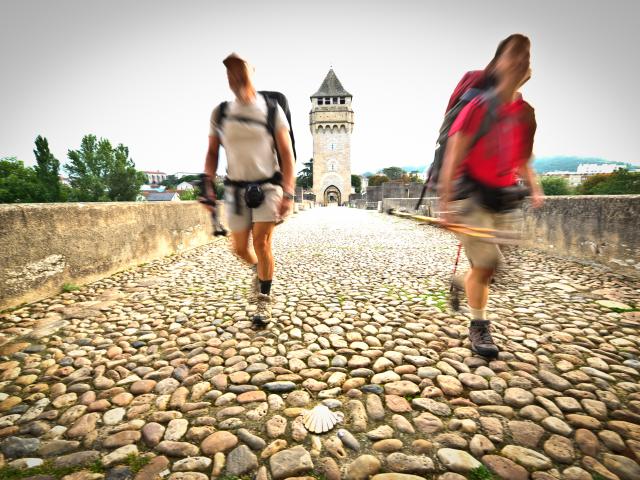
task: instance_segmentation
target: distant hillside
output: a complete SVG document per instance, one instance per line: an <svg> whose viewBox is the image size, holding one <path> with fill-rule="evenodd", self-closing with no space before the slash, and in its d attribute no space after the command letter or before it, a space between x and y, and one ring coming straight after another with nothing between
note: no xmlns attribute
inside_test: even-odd
<svg viewBox="0 0 640 480"><path fill-rule="evenodd" d="M533 166L537 173L544 173L554 171L570 171L575 172L580 164L613 164L625 166L630 169L636 168L635 166L627 163L604 160L600 158L578 157L546 157L544 158L535 158Z"/></svg>
<svg viewBox="0 0 640 480"><path fill-rule="evenodd" d="M614 164L624 166L631 170L639 168L637 165L621 162L611 161L599 158L591 157L558 156L556 157L544 157L535 159L533 165L536 172L540 174L553 171L570 171L575 172L580 164ZM424 164L417 166L402 166L401 168L408 173L415 171L424 172L428 170L429 165ZM374 174L370 172L366 172L362 176L370 176Z"/></svg>

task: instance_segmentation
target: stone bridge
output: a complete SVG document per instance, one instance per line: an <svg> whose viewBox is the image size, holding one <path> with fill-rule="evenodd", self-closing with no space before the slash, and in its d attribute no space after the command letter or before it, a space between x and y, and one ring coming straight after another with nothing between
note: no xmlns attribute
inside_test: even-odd
<svg viewBox="0 0 640 480"><path fill-rule="evenodd" d="M423 478L447 480L470 478L569 480L640 478L640 347L638 282L599 266L580 264L528 250L507 253L508 265L493 286L489 307L502 354L490 363L472 354L466 337L468 316L448 310L446 291L458 244L449 233L393 216L346 208L324 208L301 212L277 229L274 325L260 332L250 329L250 271L233 258L225 238L130 269L64 293L0 314L0 466L0 477L46 462L33 473L79 470L68 479L130 479L286 478L408 480ZM318 435L307 432L299 414L320 403L345 416L329 433Z"/></svg>

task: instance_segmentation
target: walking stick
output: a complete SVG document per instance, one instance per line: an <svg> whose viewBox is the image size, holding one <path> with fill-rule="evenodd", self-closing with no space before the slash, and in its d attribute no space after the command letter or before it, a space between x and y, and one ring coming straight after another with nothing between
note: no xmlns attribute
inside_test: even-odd
<svg viewBox="0 0 640 480"><path fill-rule="evenodd" d="M211 216L214 229L213 234L215 236L227 236L228 232L222 225L217 214L217 202L213 193L213 186L209 176L205 174L201 174L198 186L199 186L200 194L199 202L205 205L212 207Z"/></svg>
<svg viewBox="0 0 640 480"><path fill-rule="evenodd" d="M455 282L455 276L456 274L462 247L462 243L459 242L455 261L452 275L450 283L450 288L449 292L450 296L450 305L454 311L459 311L460 305L460 290L458 286Z"/></svg>

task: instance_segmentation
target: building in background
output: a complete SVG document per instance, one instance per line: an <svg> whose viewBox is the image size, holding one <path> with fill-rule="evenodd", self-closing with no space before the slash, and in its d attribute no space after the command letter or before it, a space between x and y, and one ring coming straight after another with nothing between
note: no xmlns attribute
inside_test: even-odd
<svg viewBox="0 0 640 480"><path fill-rule="evenodd" d="M192 191L194 190L194 186L191 183L187 182L182 182L176 186L176 190L179 191Z"/></svg>
<svg viewBox="0 0 640 480"><path fill-rule="evenodd" d="M143 171L143 173L147 176L148 182L151 185L158 185L167 178L168 175L166 173L159 171Z"/></svg>
<svg viewBox="0 0 640 480"><path fill-rule="evenodd" d="M310 114L310 128L313 139L313 191L316 201L325 205L332 203L340 205L347 202L351 193L350 139L354 123L354 113L351 107L352 95L343 88L334 71L330 69L318 91L311 96L312 108Z"/></svg>
<svg viewBox="0 0 640 480"><path fill-rule="evenodd" d="M180 197L177 191L167 191L165 192L151 192L146 196L146 200L150 202L159 201L180 201Z"/></svg>

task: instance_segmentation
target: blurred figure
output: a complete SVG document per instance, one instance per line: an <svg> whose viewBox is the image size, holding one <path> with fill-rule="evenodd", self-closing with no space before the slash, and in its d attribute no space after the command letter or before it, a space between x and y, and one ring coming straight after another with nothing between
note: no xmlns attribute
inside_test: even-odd
<svg viewBox="0 0 640 480"><path fill-rule="evenodd" d="M224 59L230 89L235 95L234 101L224 102L213 110L210 123L209 144L205 165L205 174L214 180L218 166L219 146L224 146L228 163L225 181L225 210L227 224L231 230L234 252L254 270L253 292L257 301L257 308L252 320L256 326L265 326L271 320L271 287L275 264L272 249L272 237L275 225L283 220L290 212L294 196L294 157L290 134L290 126L280 103L266 93L283 96L274 92L256 92L253 81L254 70L245 59L234 53Z"/></svg>
<svg viewBox="0 0 640 480"><path fill-rule="evenodd" d="M448 109L457 102L469 88L484 88L486 92L472 99L460 112L449 130L447 146L439 179L440 208L446 221L466 224L470 226L510 231L515 229L515 211L529 192L534 207L541 206L543 196L531 166L532 147L536 126L534 110L517 91L530 77L530 41L525 35L515 34L508 37L499 44L495 56L484 71L469 72L462 79L451 98ZM500 351L493 341L486 312L490 282L502 257L498 245L467 235L459 235L471 266L464 279L464 286L472 319L469 331L472 350L481 356L496 357ZM524 180L526 187L519 183L519 179Z"/></svg>

